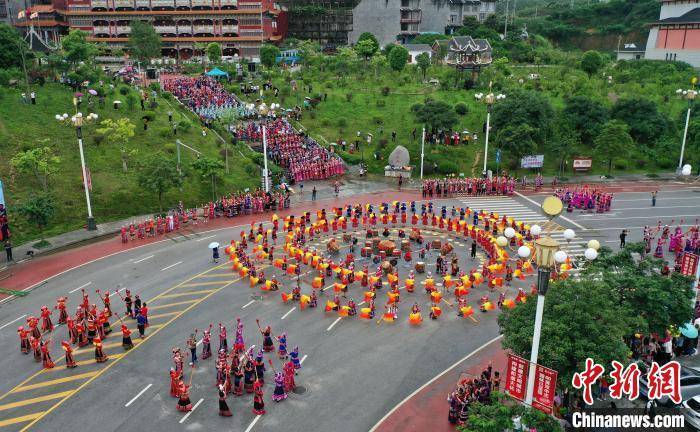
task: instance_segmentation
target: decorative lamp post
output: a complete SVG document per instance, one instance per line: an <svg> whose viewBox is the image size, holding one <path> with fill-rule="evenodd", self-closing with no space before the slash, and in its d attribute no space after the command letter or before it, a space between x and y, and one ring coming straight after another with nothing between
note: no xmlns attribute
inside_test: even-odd
<svg viewBox="0 0 700 432"><path fill-rule="evenodd" d="M94 113L91 113L84 117L81 112L77 112L74 116L69 117L67 113L55 115L56 120L64 124L75 127L78 141L81 164L81 168L88 215L87 224L87 230L96 230L97 228L96 223L92 214L87 172L83 148L82 131L82 126L98 121L98 115ZM74 98L74 104L77 102Z"/></svg>
<svg viewBox="0 0 700 432"><path fill-rule="evenodd" d="M496 95L491 91L492 83L489 83L489 93L485 95L483 93L479 93L475 94L475 98L479 101L483 101L487 106L486 130L485 131L485 143L484 160L483 175L486 176L487 170L488 148L489 143L490 125L490 117L493 105L498 101L506 98L505 94L500 94Z"/></svg>
<svg viewBox="0 0 700 432"><path fill-rule="evenodd" d="M690 116L694 101L698 93L694 88L697 82L697 77L693 77L691 81L692 85L692 89L686 90L680 89L676 90L676 94L682 98L687 100L688 104L685 124L682 141L679 163L677 169L677 174L681 174L683 166L684 153L685 149Z"/></svg>

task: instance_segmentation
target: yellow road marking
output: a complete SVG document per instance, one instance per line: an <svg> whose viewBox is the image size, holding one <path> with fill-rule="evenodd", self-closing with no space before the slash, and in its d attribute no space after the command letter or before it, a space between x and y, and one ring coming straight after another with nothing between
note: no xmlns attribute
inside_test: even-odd
<svg viewBox="0 0 700 432"><path fill-rule="evenodd" d="M199 300L197 299L192 299L194 300L190 300L172 303L161 305L150 307L148 308L151 310L158 310L172 307L181 305L190 304L195 302Z"/></svg>
<svg viewBox="0 0 700 432"><path fill-rule="evenodd" d="M68 391L60 392L42 396L23 400L16 402L0 405L0 411L6 410L14 408L33 404L64 397L72 393L73 389Z"/></svg>
<svg viewBox="0 0 700 432"><path fill-rule="evenodd" d="M202 275L197 278L208 278L227 277L233 277L237 276L237 273L229 272L231 273L214 273Z"/></svg>
<svg viewBox="0 0 700 432"><path fill-rule="evenodd" d="M77 355L94 352L94 347L87 346L74 351L72 355ZM122 343L120 340L119 342L115 342L103 344L103 349L118 347L122 347ZM142 340L137 338L132 340L135 345L142 342Z"/></svg>
<svg viewBox="0 0 700 432"><path fill-rule="evenodd" d="M195 302L183 310L160 327L162 328L168 325L193 308L218 292L219 292L230 285L241 280L243 278L239 278L225 284L212 293L208 294L204 297L195 301ZM49 408L49 409L41 413L35 418L29 424L22 428L20 432L25 432L35 424L42 418L57 408L73 395L68 395ZM104 368L100 370L92 377L78 387L73 394L77 393L107 371L114 365L118 363L119 358L115 358L116 361L110 362ZM120 358L140 348L145 344L140 344L129 351L119 356ZM153 298L152 301L162 295L167 293L180 286L180 284ZM157 329L151 336L157 334L161 329ZM212 269L220 268L227 264L223 264ZM263 269L269 267L269 265L265 265L260 268ZM31 379L33 377L29 377L25 382ZM35 376L42 372L40 370ZM0 399L6 396L4 394ZM195 276L188 280L192 280Z"/></svg>
<svg viewBox="0 0 700 432"><path fill-rule="evenodd" d="M55 366L55 367L51 369L42 369L41 373L46 373L58 371L65 370L67 369L65 365ZM88 360L84 360L76 362L77 366L82 366L96 363L96 359L90 359ZM108 356L109 360L115 360L121 358L125 353L117 353L115 354L109 354Z"/></svg>
<svg viewBox="0 0 700 432"><path fill-rule="evenodd" d="M191 291L166 295L160 298L173 298L187 296L205 294L207 294L216 291L211 289L209 290Z"/></svg>
<svg viewBox="0 0 700 432"><path fill-rule="evenodd" d="M36 421L49 411L44 411L40 412L26 415L12 418L6 420L0 421L0 427L33 420Z"/></svg>
<svg viewBox="0 0 700 432"><path fill-rule="evenodd" d="M149 315L148 318L150 320L165 317L175 315L179 313L179 311L173 311L175 312L160 313L162 314Z"/></svg>
<svg viewBox="0 0 700 432"><path fill-rule="evenodd" d="M202 282L188 283L181 286L182 287L190 287L207 286L220 285L226 281L211 281L209 282Z"/></svg>
<svg viewBox="0 0 700 432"><path fill-rule="evenodd" d="M10 391L10 393L14 393L31 390L35 389L63 383L73 381L89 378L97 374L97 371L89 372L61 378L47 381L43 381L38 383L26 385L21 387L18 387Z"/></svg>

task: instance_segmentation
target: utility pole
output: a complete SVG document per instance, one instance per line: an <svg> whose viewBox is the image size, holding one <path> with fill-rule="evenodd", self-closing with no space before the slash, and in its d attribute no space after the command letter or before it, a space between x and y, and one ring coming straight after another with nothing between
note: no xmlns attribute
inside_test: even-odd
<svg viewBox="0 0 700 432"><path fill-rule="evenodd" d="M509 5L509 0L506 0L505 19L504 35L504 39L508 38L507 37L508 25Z"/></svg>

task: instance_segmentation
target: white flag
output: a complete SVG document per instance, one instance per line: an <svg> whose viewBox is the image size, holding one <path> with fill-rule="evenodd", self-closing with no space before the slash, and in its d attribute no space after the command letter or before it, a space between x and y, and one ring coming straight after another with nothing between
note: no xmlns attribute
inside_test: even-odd
<svg viewBox="0 0 700 432"><path fill-rule="evenodd" d="M25 11L23 10L21 11L19 11L18 14L17 18L20 19L24 18L25 16Z"/></svg>
<svg viewBox="0 0 700 432"><path fill-rule="evenodd" d="M38 12L34 12L30 15L30 19L34 19L38 18L39 15Z"/></svg>

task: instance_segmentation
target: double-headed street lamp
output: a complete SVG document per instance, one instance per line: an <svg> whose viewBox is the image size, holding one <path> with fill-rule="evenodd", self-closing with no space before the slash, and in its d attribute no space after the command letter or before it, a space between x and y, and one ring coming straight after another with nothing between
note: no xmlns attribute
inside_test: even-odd
<svg viewBox="0 0 700 432"><path fill-rule="evenodd" d="M534 243L535 255L534 259L538 269L537 288L538 292L529 371L525 404L532 405L541 332L545 296L547 292L552 269L566 262L568 257L567 253L561 249L560 243L548 235L536 239ZM542 207L543 212L550 222L556 217L560 215L563 209L563 204L561 200L553 195L544 200ZM584 254L585 258L590 261L596 259L598 254L599 242L592 239L588 244L588 248ZM530 248L523 246L518 249L518 255L525 260L530 254ZM566 241L570 242L575 236L575 232L568 228L563 234ZM536 225L531 228L531 233L537 237L542 229Z"/></svg>
<svg viewBox="0 0 700 432"><path fill-rule="evenodd" d="M485 140L484 163L483 174L486 175L487 171L488 147L489 143L490 123L490 117L493 105L498 101L506 98L505 94L500 94L495 95L491 90L491 82L489 85L489 93L485 95L483 93L479 93L475 94L475 99L478 101L483 101L487 106L486 130L485 131Z"/></svg>
<svg viewBox="0 0 700 432"><path fill-rule="evenodd" d="M689 125L690 116L694 101L698 93L694 88L697 81L697 78L694 77L691 81L693 85L692 88L687 90L681 89L676 90L676 94L680 96L681 98L686 99L688 103L687 107L687 111L681 149L678 167L677 168L677 174L681 174L683 166L684 153Z"/></svg>
<svg viewBox="0 0 700 432"><path fill-rule="evenodd" d="M89 190L88 185L88 179L83 148L82 131L83 126L97 121L98 115L94 113L91 113L84 117L79 111L73 116L69 117L67 113L55 115L56 120L64 124L75 127L77 135L81 162L82 175L83 179L83 184L85 192L88 216L87 223L87 230L96 230L97 228L95 221L92 214Z"/></svg>

